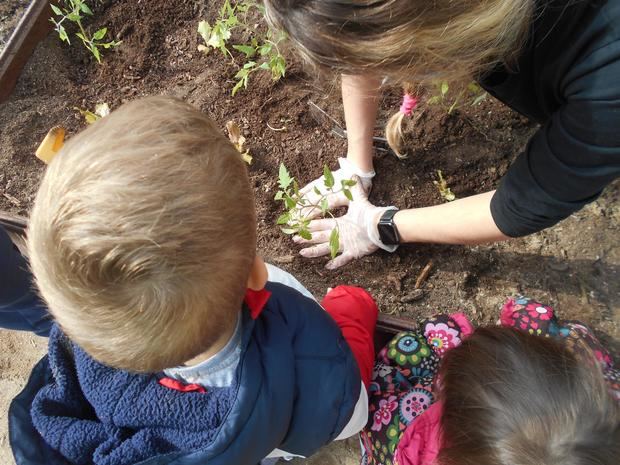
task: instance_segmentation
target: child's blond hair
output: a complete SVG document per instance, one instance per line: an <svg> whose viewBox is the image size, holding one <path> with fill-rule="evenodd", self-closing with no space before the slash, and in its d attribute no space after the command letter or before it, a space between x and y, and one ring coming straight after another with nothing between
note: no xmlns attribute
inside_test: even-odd
<svg viewBox="0 0 620 465"><path fill-rule="evenodd" d="M28 246L31 264L37 285L51 312L65 333L96 359L111 366L134 371L157 371L180 364L202 353L233 324L241 307L249 273L255 255L256 229L253 199L245 165L234 147L218 130L214 122L189 105L168 97L149 97L126 104L71 139L51 163L42 181L30 219Z"/></svg>

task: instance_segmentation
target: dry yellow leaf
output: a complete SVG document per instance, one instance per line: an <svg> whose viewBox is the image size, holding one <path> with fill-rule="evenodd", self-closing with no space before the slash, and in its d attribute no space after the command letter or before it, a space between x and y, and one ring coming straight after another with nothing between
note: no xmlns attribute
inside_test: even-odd
<svg viewBox="0 0 620 465"><path fill-rule="evenodd" d="M241 134L241 130L237 123L233 121L228 121L226 124L226 128L228 132L229 139L233 144L237 150L241 153L242 158L246 163L251 164L252 160L253 159L248 150L244 147L246 140L246 138Z"/></svg>
<svg viewBox="0 0 620 465"><path fill-rule="evenodd" d="M49 130L49 131L35 153L37 157L47 164L51 162L54 157L64 144L65 130L62 126L56 126Z"/></svg>

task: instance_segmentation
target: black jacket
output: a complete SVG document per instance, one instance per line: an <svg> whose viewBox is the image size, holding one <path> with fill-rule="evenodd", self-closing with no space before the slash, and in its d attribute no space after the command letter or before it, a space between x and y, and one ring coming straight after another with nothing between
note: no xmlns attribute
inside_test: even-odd
<svg viewBox="0 0 620 465"><path fill-rule="evenodd" d="M514 237L529 234L553 225L597 198L606 185L620 175L620 0L539 0L527 41L513 73L501 66L481 79L481 84L487 91L519 112L540 123L541 127L507 172L491 202L491 210L495 223L503 233Z"/></svg>

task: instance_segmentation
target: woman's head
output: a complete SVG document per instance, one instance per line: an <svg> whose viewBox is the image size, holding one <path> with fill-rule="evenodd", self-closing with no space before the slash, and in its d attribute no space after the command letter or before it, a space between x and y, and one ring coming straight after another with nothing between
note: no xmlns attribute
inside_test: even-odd
<svg viewBox="0 0 620 465"><path fill-rule="evenodd" d="M441 395L444 405L442 420L444 445L438 459L441 465L542 465L617 464L620 457L620 410L608 391L600 369L593 360L579 360L563 346L551 339L529 335L510 328L480 328L460 346L450 351L442 362L441 373Z"/></svg>
<svg viewBox="0 0 620 465"><path fill-rule="evenodd" d="M370 72L393 77L405 81L423 81L429 79L445 79L453 81L474 76L497 63L512 61L524 39L534 10L534 0L267 0L263 0L269 20L274 26L287 32L293 43L312 64L349 74Z"/></svg>

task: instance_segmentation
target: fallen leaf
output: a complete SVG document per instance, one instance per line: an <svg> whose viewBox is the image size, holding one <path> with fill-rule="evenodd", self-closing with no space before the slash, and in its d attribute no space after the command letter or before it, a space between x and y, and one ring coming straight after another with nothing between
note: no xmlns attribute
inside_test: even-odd
<svg viewBox="0 0 620 465"><path fill-rule="evenodd" d="M49 130L49 131L37 149L35 155L46 164L50 163L54 157L64 144L65 130L62 126L56 126Z"/></svg>

